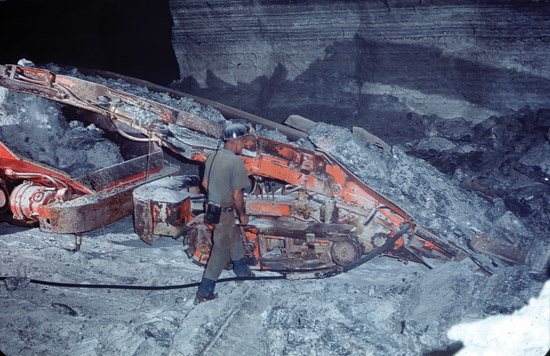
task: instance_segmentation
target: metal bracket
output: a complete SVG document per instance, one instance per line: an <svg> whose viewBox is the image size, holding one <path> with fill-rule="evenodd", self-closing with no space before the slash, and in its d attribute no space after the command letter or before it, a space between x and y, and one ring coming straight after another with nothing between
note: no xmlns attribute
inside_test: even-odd
<svg viewBox="0 0 550 356"><path fill-rule="evenodd" d="M78 234L75 234L75 248L71 251L73 252L77 252L79 251L82 244L82 235Z"/></svg>
<svg viewBox="0 0 550 356"><path fill-rule="evenodd" d="M524 248L515 245L507 246L502 243L500 239L496 238L493 239L487 235L482 233L477 233L471 241L471 246L473 250L479 253L484 253L495 256L511 263L518 264L523 264L526 259L528 251Z"/></svg>

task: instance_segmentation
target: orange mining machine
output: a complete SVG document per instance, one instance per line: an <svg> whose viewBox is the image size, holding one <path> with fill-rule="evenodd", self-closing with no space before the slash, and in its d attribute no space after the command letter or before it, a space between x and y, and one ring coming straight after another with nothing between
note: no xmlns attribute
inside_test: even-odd
<svg viewBox="0 0 550 356"><path fill-rule="evenodd" d="M151 244L161 236L183 237L187 252L195 262L206 265L211 249L212 226L204 222L204 196L199 187L200 177L180 175L177 165L166 163L162 153L167 149L175 153L182 163L201 163L218 147L224 126L176 108L100 84L65 75L58 75L48 70L12 65L0 66L0 86L16 91L40 96L95 113L104 128L116 132L126 139L148 144L149 152L143 156L76 178L65 173L18 156L5 145L0 143L0 211L9 221L38 222L43 231L79 234L99 227L133 213L135 231L144 242ZM253 184L247 195L246 205L250 220L249 224L240 228L248 262L252 268L286 273L297 272L315 272L320 276L348 270L369 260L374 256L383 255L425 264L424 258L436 258L442 260L461 260L470 256L467 252L442 239L420 226L403 210L370 188L327 153L319 149L313 150L251 134L241 155Z"/></svg>

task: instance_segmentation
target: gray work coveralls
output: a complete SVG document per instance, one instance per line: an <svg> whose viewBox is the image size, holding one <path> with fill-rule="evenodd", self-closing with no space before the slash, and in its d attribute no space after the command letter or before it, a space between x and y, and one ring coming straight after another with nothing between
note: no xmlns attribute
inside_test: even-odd
<svg viewBox="0 0 550 356"><path fill-rule="evenodd" d="M221 149L216 153L209 156L205 163L205 168L204 177L206 177L208 185L208 199L216 203L221 204L223 208L233 207L233 191L248 188L250 184L244 164L239 157L229 150L225 149ZM244 261L244 250L239 229L235 224L235 213L233 208L233 211L222 211L219 224L216 224L213 234L213 246L203 278L205 278L215 282L230 259L234 261ZM247 266L235 266L235 273L239 276L245 276L249 270ZM198 291L205 296L213 291L213 286L211 291Z"/></svg>

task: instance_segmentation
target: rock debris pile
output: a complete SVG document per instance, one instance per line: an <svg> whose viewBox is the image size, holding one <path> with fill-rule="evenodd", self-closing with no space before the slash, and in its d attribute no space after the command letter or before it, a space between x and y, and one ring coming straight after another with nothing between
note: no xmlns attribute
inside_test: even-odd
<svg viewBox="0 0 550 356"><path fill-rule="evenodd" d="M103 131L92 124L86 126L81 122L75 120L68 122L64 115L60 104L32 95L21 94L1 87L0 92L0 141L4 142L14 153L49 166L66 172L75 177L118 163L122 162L122 157L116 144L103 138Z"/></svg>
<svg viewBox="0 0 550 356"><path fill-rule="evenodd" d="M549 251L550 240L550 110L542 109L535 111L526 108L500 117L492 116L474 125L462 119L444 120L435 116L424 117L426 134L424 138L406 143L403 148L408 154L424 159L461 187L476 194L486 202L487 209L500 215L490 217L491 223L505 229L495 232L510 243L519 242L531 250L531 263L541 270L550 256L548 252L540 254L539 258L533 258L534 251ZM516 233L511 236L505 232L510 230Z"/></svg>

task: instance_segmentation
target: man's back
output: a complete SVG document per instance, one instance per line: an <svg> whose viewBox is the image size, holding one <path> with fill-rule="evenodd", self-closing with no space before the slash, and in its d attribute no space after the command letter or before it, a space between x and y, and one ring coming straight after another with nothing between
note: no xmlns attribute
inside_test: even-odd
<svg viewBox="0 0 550 356"><path fill-rule="evenodd" d="M237 155L226 149L222 149L210 155L205 163L205 177L208 182L208 199L225 207L233 205L233 191L246 188L250 185L244 164Z"/></svg>

